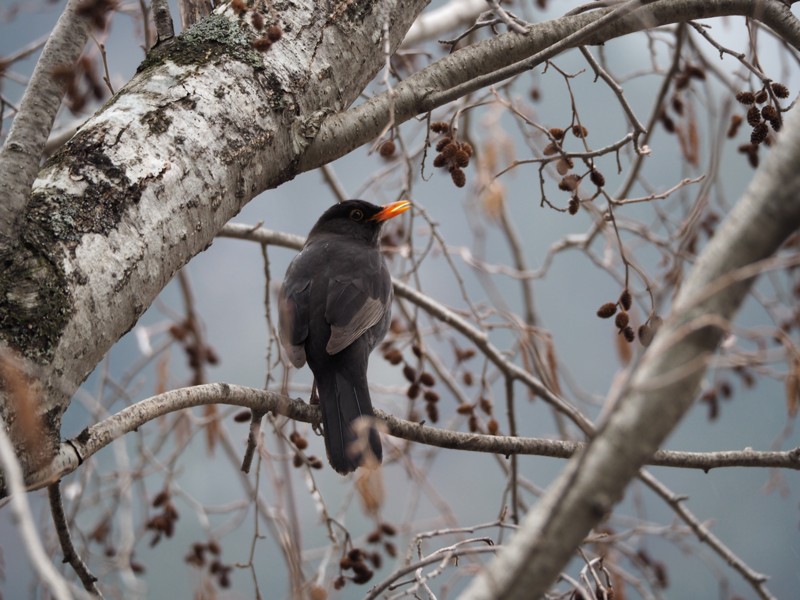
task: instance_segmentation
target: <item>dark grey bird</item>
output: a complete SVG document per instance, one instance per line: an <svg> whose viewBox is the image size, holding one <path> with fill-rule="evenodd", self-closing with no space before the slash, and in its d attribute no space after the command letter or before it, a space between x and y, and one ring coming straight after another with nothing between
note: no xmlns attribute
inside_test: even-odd
<svg viewBox="0 0 800 600"><path fill-rule="evenodd" d="M373 426L360 435L354 430L353 422L360 417L373 417L373 410L366 376L369 354L386 335L390 322L393 293L390 274L380 250L380 234L383 223L409 209L411 202L401 201L380 207L362 200L347 200L326 210L310 231L303 249L290 263L279 296L279 324L281 341L292 364L300 369L307 361L314 375L320 401L324 439L329 462L338 473L347 474L368 461L381 462L382 450L379 436Z"/></svg>

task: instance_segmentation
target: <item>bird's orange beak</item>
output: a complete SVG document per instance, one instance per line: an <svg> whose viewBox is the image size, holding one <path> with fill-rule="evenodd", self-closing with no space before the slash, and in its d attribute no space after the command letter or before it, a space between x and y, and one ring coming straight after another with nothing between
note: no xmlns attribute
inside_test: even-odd
<svg viewBox="0 0 800 600"><path fill-rule="evenodd" d="M406 211L411 208L411 202L407 200L402 200L400 201L394 202L384 206L381 211L374 216L371 220L380 221L385 221L394 217Z"/></svg>

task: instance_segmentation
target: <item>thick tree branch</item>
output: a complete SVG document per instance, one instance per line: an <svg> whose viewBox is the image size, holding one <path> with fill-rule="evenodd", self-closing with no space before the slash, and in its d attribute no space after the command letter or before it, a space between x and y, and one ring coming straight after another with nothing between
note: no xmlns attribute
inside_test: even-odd
<svg viewBox="0 0 800 600"><path fill-rule="evenodd" d="M77 436L62 443L54 459L26 481L28 489L37 489L48 485L75 470L87 459L114 441L152 421L167 414L188 408L218 404L240 406L263 414L270 412L301 422L315 424L320 422L319 407L275 392L222 383L212 383L169 391L140 401L85 429ZM388 433L395 437L439 448L504 455L529 455L568 459L586 447L584 443L533 438L488 435L445 430L405 420L376 408L376 415L384 424ZM746 449L740 451L700 452L658 451L647 463L656 466L698 469L708 471L716 468L747 467L800 469L800 449L783 452L762 452Z"/></svg>
<svg viewBox="0 0 800 600"><path fill-rule="evenodd" d="M389 119L390 109L397 124L433 110L461 97L534 68L558 53L577 46L600 44L638 31L690 20L736 15L751 17L764 23L795 48L800 48L800 23L785 4L777 0L754 2L747 0L714 1L694 0L660 0L652 2L629 1L619 7L598 10L531 25L528 34L506 33L459 50L409 77L394 87L391 97L387 94L376 97L348 111L330 116L323 122L315 139L309 146L299 164L300 171L310 170L350 152L378 135Z"/></svg>

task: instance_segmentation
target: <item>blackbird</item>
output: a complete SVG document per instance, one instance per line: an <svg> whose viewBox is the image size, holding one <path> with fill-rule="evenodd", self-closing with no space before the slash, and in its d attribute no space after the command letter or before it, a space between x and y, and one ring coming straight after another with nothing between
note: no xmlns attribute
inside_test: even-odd
<svg viewBox="0 0 800 600"><path fill-rule="evenodd" d="M279 296L279 326L281 342L292 364L299 369L307 361L314 375L320 401L324 439L330 464L338 473L347 474L369 460L381 461L382 449L377 431L370 426L366 435L357 433L351 424L361 416L372 417L373 411L366 377L369 354L384 337L389 327L393 294L390 274L380 250L380 231L385 221L408 210L411 205L409 201L399 201L380 207L362 200L348 200L333 206L324 212L311 230L302 251L290 262Z"/></svg>

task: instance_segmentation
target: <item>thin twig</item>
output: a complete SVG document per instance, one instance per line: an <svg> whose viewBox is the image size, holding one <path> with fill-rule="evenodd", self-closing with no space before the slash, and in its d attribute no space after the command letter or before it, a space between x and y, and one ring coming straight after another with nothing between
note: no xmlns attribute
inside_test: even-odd
<svg viewBox="0 0 800 600"><path fill-rule="evenodd" d="M55 528L64 556L64 561L72 566L87 591L98 597L103 597L96 585L98 579L88 569L85 563L77 553L74 547L64 511L59 481L47 487L51 512L54 522Z"/></svg>

